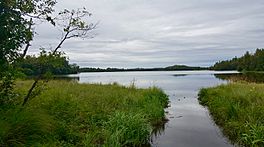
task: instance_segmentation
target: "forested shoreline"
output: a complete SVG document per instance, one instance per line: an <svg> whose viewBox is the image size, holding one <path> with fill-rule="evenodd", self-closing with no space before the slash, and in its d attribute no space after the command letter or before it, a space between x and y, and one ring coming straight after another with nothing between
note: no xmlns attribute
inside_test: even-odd
<svg viewBox="0 0 264 147"><path fill-rule="evenodd" d="M193 66L181 65L174 65L172 66L156 68L109 68L111 67L107 68L95 68L87 67L81 68L80 67L79 72L118 72L135 71L171 71L188 70L206 70L210 68L204 67Z"/></svg>
<svg viewBox="0 0 264 147"><path fill-rule="evenodd" d="M242 57L235 57L230 60L220 61L214 64L210 69L215 70L230 70L247 71L264 71L264 49L256 49L256 51L255 52L251 54L247 51Z"/></svg>
<svg viewBox="0 0 264 147"><path fill-rule="evenodd" d="M247 51L243 56L239 57L235 57L229 60L222 61L216 62L213 66L209 67L190 66L184 65L175 65L166 67L152 68L116 68L110 67L106 68L84 67L80 67L76 64L70 64L68 58L64 54L60 53L55 57L49 56L27 56L22 60L20 60L17 64L19 71L27 76L31 76L38 75L42 72L39 70L43 69L43 64L46 64L45 68L46 72L47 70L53 74L58 75L70 74L74 74L82 72L115 72L138 71L168 71L191 70L219 70L217 71L226 70L249 71L264 71L264 49L255 49L257 50L251 54Z"/></svg>
<svg viewBox="0 0 264 147"><path fill-rule="evenodd" d="M110 68L112 67L104 68L84 67L80 67L76 64L70 64L70 62L68 58L62 53L60 53L55 56L45 55L40 54L39 56L31 55L26 56L24 59L19 60L16 64L17 67L19 72L26 76L34 76L38 75L42 73L42 70L48 71L54 75L58 75L75 74L83 72L119 72L138 71L169 71L190 70L207 70L210 68L204 67L180 65L175 65L166 67L154 68Z"/></svg>

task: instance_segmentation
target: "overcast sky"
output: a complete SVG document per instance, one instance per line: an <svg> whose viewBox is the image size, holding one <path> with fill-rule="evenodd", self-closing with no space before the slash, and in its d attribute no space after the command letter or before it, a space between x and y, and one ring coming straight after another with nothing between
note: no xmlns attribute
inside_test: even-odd
<svg viewBox="0 0 264 147"><path fill-rule="evenodd" d="M264 47L264 0L59 0L56 9L59 10L65 8L70 9L86 7L93 15L90 21L95 22L100 21L98 28L93 32L97 34L94 39L88 39L84 40L80 39L68 40L63 46L62 50L66 52L70 59L71 63L76 63L83 67L122 67L126 68L137 67L162 67L177 64L183 64L195 66L209 66L217 61L231 58L235 56L240 56L248 50L252 52L254 49ZM56 45L60 37L60 33L50 25L42 24L37 26L36 31L38 32L32 46L34 52L36 48L45 47L52 47Z"/></svg>

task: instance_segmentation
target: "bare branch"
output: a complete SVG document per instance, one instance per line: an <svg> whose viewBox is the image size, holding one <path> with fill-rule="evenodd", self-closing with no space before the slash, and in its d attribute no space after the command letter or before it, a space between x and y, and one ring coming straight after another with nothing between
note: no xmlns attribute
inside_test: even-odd
<svg viewBox="0 0 264 147"><path fill-rule="evenodd" d="M53 53L57 52L58 49L62 47L61 46L67 39L76 38L89 38L89 34L89 32L95 29L96 29L97 26L99 22L98 22L95 24L92 23L88 24L87 24L86 20L83 19L86 17L90 17L91 15L91 13L87 12L85 8L83 9L79 9L70 11L66 9L64 11L60 12L58 17L56 17L56 20L58 20L57 25L57 26L61 26L64 33L62 38L58 45L57 45L53 51ZM65 24L66 20L68 22ZM94 38L92 37L90 37L90 38Z"/></svg>
<svg viewBox="0 0 264 147"><path fill-rule="evenodd" d="M56 53L59 48L61 48L61 46L67 38L69 34L69 32L67 32L64 36L63 38L54 50L53 53L54 55Z"/></svg>
<svg viewBox="0 0 264 147"><path fill-rule="evenodd" d="M35 80L28 92L24 99L23 103L22 104L23 107L29 100L29 98L30 98L32 93L34 89L37 85L41 77L42 76L38 76L36 80L35 78Z"/></svg>
<svg viewBox="0 0 264 147"><path fill-rule="evenodd" d="M26 55L29 48L31 46L30 43L31 40L28 39L26 42L26 46L24 50L22 56L21 54L21 59L23 59ZM33 23L32 17L29 22L29 28L27 29L31 30Z"/></svg>

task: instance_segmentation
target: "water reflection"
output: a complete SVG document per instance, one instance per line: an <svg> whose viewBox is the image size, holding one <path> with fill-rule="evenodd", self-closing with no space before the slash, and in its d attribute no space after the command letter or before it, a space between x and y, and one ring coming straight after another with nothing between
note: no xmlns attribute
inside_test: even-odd
<svg viewBox="0 0 264 147"><path fill-rule="evenodd" d="M153 129L151 135L151 142L153 142L153 138L154 139L159 136L163 134L166 128L166 126L165 126L168 121L170 120L166 118L165 117L162 121L154 125L153 124Z"/></svg>
<svg viewBox="0 0 264 147"><path fill-rule="evenodd" d="M187 76L189 74L175 74L172 76L178 77Z"/></svg>
<svg viewBox="0 0 264 147"><path fill-rule="evenodd" d="M246 72L244 73L240 73L224 74L214 74L215 77L222 80L235 81L242 81L251 82L260 83L264 83L264 73L256 72Z"/></svg>
<svg viewBox="0 0 264 147"><path fill-rule="evenodd" d="M80 80L80 76L76 75L57 75L55 76L43 78L41 79L46 80L52 80L50 79L55 80L59 80L74 81L79 82ZM28 77L25 78L31 80L33 79L35 79L38 77L34 76L30 76Z"/></svg>
<svg viewBox="0 0 264 147"><path fill-rule="evenodd" d="M57 80L61 80L74 81L79 82L80 81L80 77L78 76L70 76L66 75L63 75L59 76L54 76L53 79Z"/></svg>

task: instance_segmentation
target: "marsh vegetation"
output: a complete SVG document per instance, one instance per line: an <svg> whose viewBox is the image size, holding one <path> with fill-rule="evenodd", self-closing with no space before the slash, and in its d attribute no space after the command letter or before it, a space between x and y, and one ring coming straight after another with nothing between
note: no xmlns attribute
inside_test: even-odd
<svg viewBox="0 0 264 147"><path fill-rule="evenodd" d="M17 101L0 108L0 125L5 127L0 127L0 142L1 146L138 146L149 143L151 133L154 125L163 121L165 117L164 110L168 103L168 97L159 89L154 87L146 89L138 89L133 86L126 87L115 84L99 85L101 84L80 84L76 82L64 81L50 81L46 86L42 93L30 100L26 106L21 107L21 100L17 99ZM15 88L16 93L23 95L30 86L33 81L16 81Z"/></svg>

